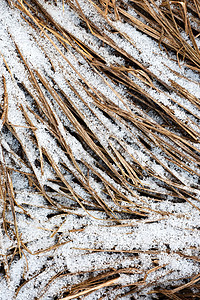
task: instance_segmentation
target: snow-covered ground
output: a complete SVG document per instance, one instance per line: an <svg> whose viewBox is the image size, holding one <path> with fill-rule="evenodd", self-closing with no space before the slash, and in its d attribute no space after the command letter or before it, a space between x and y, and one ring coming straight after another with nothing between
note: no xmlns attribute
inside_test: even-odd
<svg viewBox="0 0 200 300"><path fill-rule="evenodd" d="M199 228L200 218L199 151L200 115L199 111L200 83L199 73L185 67L183 61L180 69L173 53L166 54L155 41L127 23L103 18L89 1L83 0L71 2L83 12L88 19L102 30L101 34L110 41L111 46L107 46L83 26L80 16L69 6L59 1L57 6L42 0L37 0L60 27L68 33L68 44L63 34L63 45L41 22L37 25L17 8L2 0L0 6L0 98L1 108L7 109L6 122L0 121L0 157L2 172L7 172L7 180L12 183L10 196L14 202L18 233L21 243L16 237L11 200L6 202L0 193L1 207L0 250L2 266L0 274L0 300L18 299L52 299L56 296L62 298L64 292L87 279L104 273L115 279L111 284L85 296L86 299L114 299L118 295L123 299L154 299L153 290L185 284L187 280L200 273L199 262L200 233ZM141 91L143 96L153 100L159 109L174 116L180 127L195 139L184 138L181 130L176 130L169 123L165 124L162 116L152 108L142 108L123 84L112 81L100 67L100 58L104 66L121 73L126 64L126 54L131 62L123 74L136 92ZM90 59L91 55L74 44L74 39L69 37L74 37L98 55L99 70L96 61ZM188 99L175 90L175 83L188 91ZM176 152L173 161L170 155L171 148ZM134 67L134 61L138 61L138 66ZM4 99L8 99L7 108Z"/></svg>

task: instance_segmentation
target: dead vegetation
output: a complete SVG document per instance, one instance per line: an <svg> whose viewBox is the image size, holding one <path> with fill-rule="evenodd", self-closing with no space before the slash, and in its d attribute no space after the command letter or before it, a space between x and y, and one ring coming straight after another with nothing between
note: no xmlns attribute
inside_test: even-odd
<svg viewBox="0 0 200 300"><path fill-rule="evenodd" d="M28 180L29 184L47 200L50 208L60 213L76 213L76 204L91 215L94 210L103 211L121 227L124 223L123 219L148 220L148 213L153 212L161 218L170 214L165 211L152 209L147 200L164 201L169 195L172 202L187 202L199 212L197 203L199 186L188 186L173 170L177 168L197 177L200 173L199 138L199 115L183 104L178 103L174 95L180 96L197 109L200 109L200 100L172 79L169 84L165 82L118 45L105 30L97 25L85 15L78 1L64 1L78 14L82 23L90 34L124 60L124 65L107 64L104 58L85 43L62 27L41 4L38 0L23 1L6 0L10 6L21 11L21 16L38 36L42 35L73 70L76 81L74 85L65 77L65 83L74 95L105 130L105 133L110 131L79 92L83 90L99 111L103 112L108 120L126 129L137 145L141 149L158 165L164 169L165 176L157 174L154 169L144 165L130 153L128 142L115 135L105 134L106 142L102 143L99 135L92 128L87 117L66 93L56 80L48 74L44 74L30 65L23 53L20 46L11 35L18 56L28 75L29 87L22 82L21 89L33 100L35 109L30 106L21 104L20 110L26 124L24 128L29 132L29 138L38 151L37 163L41 176L37 172L15 125L10 123L7 116L8 102L9 102L6 79L2 77L4 93L1 109L1 129L6 127L20 144L21 154L14 153L18 164L28 168L29 172L20 171L18 167L12 169L3 162L6 149L3 145L0 155L2 159L0 171L1 173L0 196L3 208L3 229L6 235L15 242L15 247L2 256L3 268L9 283L9 268L15 255L23 256L27 252L34 255L55 249L64 243L59 241L49 248L32 253L21 238L18 229L16 214L16 206L26 215L27 210L16 202L11 177L12 172L21 172ZM160 48L164 51L176 54L178 66L184 65L200 74L200 53L196 40L200 34L200 4L199 0L185 1L164 1L158 6L158 1L148 0L128 1L96 1L88 0L103 18L109 29L136 47L129 35L115 27L115 21L120 20L135 27L158 42ZM110 290L119 290L115 299L130 295L151 285L156 287L156 282L145 283L148 274L162 268L155 259L153 268L149 269L142 280L129 286L129 291L124 294L122 286L118 285L119 274L133 274L142 270L129 269L105 270L99 276L91 271L88 279L78 284L63 289L62 299L73 299L90 294L96 290L109 287ZM151 293L156 293L162 299L200 299L199 291L194 295L192 287L199 290L199 273L191 278L186 278L187 283L175 286L170 289L155 288ZM100 77L104 83L118 99L119 105L87 80L68 58L63 49L67 52L77 53L83 57L95 75ZM70 123L74 129L74 135L93 159L92 164L83 158L77 159L64 135L69 129L61 125L62 121L55 107L58 107L62 114ZM49 148L42 145L36 123L44 125L68 159L68 164L64 161L58 164ZM188 120L181 120L171 108L152 96L148 89L164 95L168 95L169 101L189 116ZM44 173L44 164L49 164L55 175L55 179L48 179L52 192L40 180ZM56 193L73 201L74 205L68 206L58 203L51 194ZM66 173L70 175L74 182L84 190L88 198L83 198L65 177ZM142 179L151 177L164 191L156 190L144 184ZM63 272L53 276L40 295L42 297L52 282L62 277L74 275ZM90 177L95 178L102 187L103 198L90 183ZM173 168L168 167L151 149L160 149L164 158ZM129 102L125 101L123 96L113 87L124 86ZM94 252L99 251L112 253L116 250L96 249L80 249L80 251ZM9 61L4 60L4 64L13 81L16 81L9 67ZM58 62L48 57L53 71ZM130 249L123 252L136 255L139 251ZM24 281L16 292L16 297L19 291L30 279ZM45 52L38 38L36 42L41 51ZM159 119L158 123L148 112L153 112ZM12 222L7 220L7 215L11 210ZM159 250L149 250L149 254L156 255ZM137 16L130 15L130 9L135 11ZM188 258L199 261L198 257L192 256ZM181 79L181 74L172 70ZM55 236L60 227L51 235ZM57 1L53 1L52 5L56 5Z"/></svg>

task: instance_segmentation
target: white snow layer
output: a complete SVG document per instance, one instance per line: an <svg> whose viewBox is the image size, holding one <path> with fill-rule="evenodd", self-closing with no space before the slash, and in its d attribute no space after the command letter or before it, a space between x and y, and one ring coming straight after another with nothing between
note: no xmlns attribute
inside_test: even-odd
<svg viewBox="0 0 200 300"><path fill-rule="evenodd" d="M159 124L159 118L154 114L145 114L136 106L132 104L124 88L116 85L103 76L96 74L85 59L69 47L69 52L62 48L67 60L62 57L42 33L40 37L21 17L20 13L16 8L10 8L5 1L0 1L0 74L5 76L8 94L8 122L14 126L18 142L8 130L3 130L3 122L0 123L1 162L5 162L10 169L14 166L22 172L34 173L41 187L51 187L56 194L46 193L64 208L62 215L40 193L35 191L28 180L21 173L13 172L12 179L17 205L16 210L17 222L22 241L32 254L24 249L21 258L14 257L9 270L9 280L0 273L0 300L12 300L17 293L16 300L26 299L31 300L38 298L45 300L51 299L62 291L63 287L67 288L87 279L91 270L97 275L104 270L110 269L114 270L128 268L132 270L131 274L121 272L118 282L119 286L133 285L144 277L147 272L157 266L157 270L148 273L145 283L152 283L151 288L157 286L166 287L177 283L175 279L190 277L199 273L198 251L200 244L200 232L198 226L200 221L199 206L198 164L192 159L188 164L194 174L178 167L168 161L158 147L152 148L151 153L162 162L162 166L157 163L156 159L150 159L151 155L138 139L138 129L130 124L130 131L119 118L113 122L104 114L92 98L79 83L79 79L75 70L98 91L113 104L127 112L145 118ZM17 53L14 40L30 66L44 77L48 74L49 82L58 92L61 88L83 117L85 123L104 148L112 155L110 144L120 151L119 139L127 150L125 160L132 163L137 160L140 165L154 171L158 179L169 180L166 168L170 168L175 176L181 181L176 185L186 192L195 192L196 200L190 198L184 203L173 203L171 194L154 177L146 176L141 181L143 186L159 192L166 196L164 201L158 201L143 195L133 188L128 192L98 167L96 160L90 152L86 150L76 136L74 127L61 108L40 83L40 87L51 110L57 118L58 130L69 147L83 174L79 174L67 155L58 144L46 123L42 123L28 108L34 109L33 99L18 85L22 82L38 101L42 108L42 102L30 82L30 76ZM139 206L144 204L144 211L149 213L147 219L124 220L119 224L109 220L104 212L92 209L90 216L73 200L67 196L56 182L55 172L45 160L43 172L35 162L40 156L37 144L33 142L32 131L28 128L27 117L35 128L34 133L40 148L46 149L49 156L53 158L58 169L63 171L65 180L86 204L93 206L87 191L73 181L73 173L87 185L87 168L79 162L83 160L130 200L129 209L134 209L133 202ZM88 1L80 0L79 4L86 16L101 28L117 46L139 61L164 82L170 85L171 79L186 88L195 97L200 98L199 76L194 72L185 68L179 69L175 61L169 60L168 56L159 49L157 43L131 26L120 21L110 21L115 28L127 34L137 44L137 49L127 40L115 33L111 33L104 23L105 22ZM57 7L40 0L42 5L65 30L87 45L101 57L109 65L123 65L124 59L114 54L109 47L104 47L100 41L80 25L80 17L66 5L63 12L61 0ZM171 109L175 116L192 130L199 134L199 120L194 121L188 110L199 117L199 109L186 99L176 94L157 90L148 87L130 73L130 78L161 104ZM0 237L0 253L3 261L5 255L18 245L5 235L1 218ZM104 295L104 299L114 299L117 294L115 290L102 289L87 296L86 299L98 299ZM108 203L108 199L102 191L105 187L92 175L88 181L95 193ZM16 152L20 149L19 142L23 145L29 164L25 165ZM150 290L146 289L134 294L136 299L152 299L147 294ZM46 286L59 271L66 275L53 280L46 291ZM67 81L79 92L79 98L69 87ZM169 70L174 70L185 76L184 80ZM41 252L55 244L60 245L52 250ZM12 214L8 212L7 221L13 223ZM159 135L172 146L174 142ZM27 279L26 283L18 292L17 288ZM1 217L5 210L2 203L0 210ZM115 203L109 203L110 207L117 210ZM1 97L4 93L2 83L0 89ZM72 173L63 169L63 163ZM24 215L21 206L25 209L28 217ZM53 72L50 61L55 62ZM56 39L52 36L52 40L56 43ZM128 295L123 299L131 299ZM10 70L5 64L6 60ZM109 87L104 80L109 82ZM124 287L124 292L129 291Z"/></svg>

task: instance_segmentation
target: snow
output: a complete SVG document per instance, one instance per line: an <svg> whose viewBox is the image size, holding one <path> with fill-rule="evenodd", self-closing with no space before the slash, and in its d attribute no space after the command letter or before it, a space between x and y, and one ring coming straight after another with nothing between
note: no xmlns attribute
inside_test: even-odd
<svg viewBox="0 0 200 300"><path fill-rule="evenodd" d="M46 300L58 295L62 297L62 291L88 279L91 272L94 276L108 270L122 270L118 281L119 289L124 293L129 291L126 285L132 285L145 278L145 283L140 287L152 286L133 294L136 299L154 299L148 294L156 285L165 288L170 284L176 286L176 280L193 276L199 273L198 251L200 244L200 232L198 226L200 219L199 208L199 161L187 150L179 146L182 142L180 132L175 132L170 126L163 129L161 117L152 110L144 111L132 99L123 85L114 83L102 72L96 72L88 61L70 46L62 47L53 35L49 33L53 42L62 49L65 59L57 51L43 33L39 34L24 21L16 8L10 8L6 1L1 1L0 6L0 74L5 77L8 94L8 109L7 122L14 128L12 133L0 122L0 161L10 169L15 198L17 222L20 236L25 246L21 257L14 256L9 268L9 280L0 273L0 300L11 300L16 296L16 300L40 298ZM87 17L101 28L102 32L110 38L112 42L155 75L153 82L155 88L149 86L132 72L128 72L128 78L140 89L156 102L160 109L164 107L195 135L199 137L199 106L174 91L165 91L156 76L172 88L172 80L188 90L197 100L200 96L200 79L198 74L184 66L180 69L178 64L161 51L157 43L129 24L114 20L108 15L108 25L88 0L79 0L79 5ZM99 55L107 67L117 67L124 66L124 58L113 51L112 47L105 47L100 40L83 27L79 15L66 4L63 12L61 0L56 6L42 0L38 0L60 26ZM143 176L140 180L141 186L126 183L123 176L116 178L110 175L124 168L118 159L120 155L129 166L140 165ZM12 251L18 246L15 238L9 239L4 230L3 220L1 217L0 238L1 263L5 267L5 257L12 258ZM36 75L42 96L35 90L28 71L17 52L14 40L34 74L38 73L52 88L48 91ZM85 299L98 299L106 293L106 299L114 299L118 292L113 288L96 291ZM174 147L188 169L181 168L179 164L169 160L167 148ZM172 137L164 135L164 131L150 132L148 139L141 128L147 128L145 124L154 124L156 128L165 130L172 133ZM83 128L87 128L88 136L93 146L86 148L81 133ZM103 210L102 201L109 211L113 209L119 222L112 221ZM9 202L5 217L13 229L13 219ZM100 157L95 152L97 142L108 152ZM73 116L77 114L82 117L77 133ZM129 39L110 31L111 26L117 30L126 33ZM199 139L195 142L188 142L190 146L199 149ZM31 183L31 177L40 183L37 190ZM150 151L141 140L142 138L148 145L150 137L152 142ZM59 271L66 275L50 281ZM24 164L21 159L21 146L26 156ZM1 199L0 216L4 214L3 198ZM40 104L43 112L37 112L36 101ZM137 218L137 213L145 213L145 218ZM131 177L127 167L123 175ZM154 192L159 193L164 199L156 198ZM4 93L2 84L0 90L1 100ZM63 91L66 96L66 104L61 96ZM150 191L154 196L147 196L144 191ZM165 152L158 146L166 144ZM169 182L175 189L166 188ZM170 69L179 73L183 78L173 73ZM132 270L130 274L123 270L128 268ZM160 267L152 272L148 272L156 266ZM42 97L46 99L46 108L43 102ZM22 88L22 83L30 93ZM51 117L57 125L55 129ZM94 203L94 198L98 205L98 210ZM52 69L51 60L54 64L54 72ZM178 198L177 190L182 193ZM137 44L135 48L130 40ZM120 214L120 205L124 214ZM28 178L23 173L31 174ZM105 115L101 107L105 107ZM130 299L128 295L123 299ZM5 60L10 69L5 65ZM68 146L69 152L65 151Z"/></svg>

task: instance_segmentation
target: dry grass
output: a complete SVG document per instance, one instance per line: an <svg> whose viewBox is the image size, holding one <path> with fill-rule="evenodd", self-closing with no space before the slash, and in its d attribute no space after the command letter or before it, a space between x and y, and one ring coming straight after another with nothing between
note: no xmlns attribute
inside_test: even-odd
<svg viewBox="0 0 200 300"><path fill-rule="evenodd" d="M147 203L137 204L141 199L139 195L144 193L156 201L162 201L166 195L170 195L174 200L187 201L198 210L200 209L189 199L197 200L196 189L191 187L188 191L184 184L171 169L165 166L162 161L151 152L152 147L160 148L165 158L174 165L192 174L199 175L199 168L195 169L190 167L190 163L200 165L199 149L194 145L199 142L199 134L176 116L174 112L153 97L143 88L127 75L131 74L146 86L160 93L171 91L186 99L199 109L200 105L199 99L175 82L171 81L170 87L159 78L117 45L104 31L87 18L77 2L66 1L79 15L81 20L91 34L113 49L118 56L123 56L127 66L108 66L102 57L87 45L61 27L41 5L38 0L24 1L10 1L8 3L21 11L21 15L36 32L45 36L51 44L72 68L78 78L76 90L66 78L66 84L93 114L91 109L81 96L78 88L84 89L88 96L92 98L96 106L108 116L112 121L121 123L130 132L130 124L138 130L137 142L157 163L165 169L168 179L156 175L154 171L143 166L129 153L127 144L114 136L106 137L109 147L104 147L95 132L91 131L85 117L60 87L58 92L46 77L32 67L23 55L18 44L13 40L19 56L29 75L30 85L35 95L27 86L23 87L34 101L37 110L33 111L30 107L21 106L21 110L26 121L28 129L32 132L34 142L40 153L40 169L43 176L44 157L56 173L56 184L61 188L56 191L73 200L91 215L93 208L104 212L120 226L124 214L141 218L146 217L151 210ZM144 0L132 1L127 4L122 1L97 1L87 0L98 10L112 30L117 31L121 36L133 43L126 35L115 28L109 13L113 12L112 17L116 20L120 19L134 26L157 41L164 51L172 51L176 54L178 65L182 59L187 67L200 72L200 52L194 39L200 34L199 28L200 4L199 0L187 1L165 1L158 7L154 0ZM4 231L11 238L17 241L17 245L9 255L9 264L5 254L3 262L6 275L9 282L9 267L15 254L24 255L24 250L31 253L19 235L15 209L16 205L10 172L5 163L0 169L1 174L0 197L3 202ZM63 162L63 167L68 171L89 196L87 200L82 198L73 188L63 175L61 168L51 155L49 149L41 147L36 128L29 117L29 113L33 114L35 118L45 125L69 159L73 168L69 169ZM80 284L66 288L64 299L73 299L80 296L88 295L94 291L103 287L108 287L119 290L118 299L122 296L123 290L117 283L120 273L130 274L136 271L129 269L109 270L95 277L91 270L91 279L85 281ZM88 177L83 173L70 147L67 143L60 129L61 120L52 106L47 99L47 93L51 96L63 114L72 124L80 141L92 152L98 168L95 168L82 159L81 163L88 171ZM21 164L29 165L31 172L24 175L29 181L47 200L50 206L62 213L71 208L61 205L51 198L39 180L31 161L27 161L27 152L15 129L15 125L9 123L7 119L7 111L8 101L6 81L3 76L4 96L4 103L1 114L2 125L6 127L15 137L21 145L24 154L16 157ZM95 73L99 75L124 105L122 109L95 88L85 79L63 53L61 46L67 50L72 49L84 57ZM162 299L193 299L192 287L198 287L199 274L189 279L189 283L166 290L159 289L155 291ZM137 115L128 107L119 93L113 89L109 80L116 84L120 84L125 87L130 98L134 96L137 102L130 104L138 110ZM103 191L116 208L106 202L98 195L89 182L89 177L92 173L103 186ZM161 186L165 186L165 195L141 184L144 174L158 180ZM147 272L143 281L138 282L131 286L128 295L145 287L145 280L148 274L161 267L157 265ZM139 201L130 201L125 193L119 191L114 183L118 184ZM148 114L149 110L153 111L163 120L160 124L149 118ZM97 169L105 169L112 181L107 181ZM128 12L128 7L132 7L143 20L132 16ZM57 274L50 281L46 288L56 279L74 274ZM185 111L198 121L200 117L188 109L182 106ZM13 225L7 221L6 216L8 210L12 211ZM101 251L115 252L107 249L79 249L86 251ZM40 252L51 250L63 244L59 243ZM163 211L155 211L161 217L169 213ZM10 73L9 62L3 61ZM135 163L130 163L125 157L130 157ZM50 60L53 70L56 61ZM172 104L177 102L171 97ZM183 31L188 38L183 38ZM43 51L42 45L36 41ZM138 252L131 251L123 251L129 253ZM17 289L17 293L25 283ZM198 293L194 299L200 298ZM191 18L187 17L190 11ZM22 213L26 214L25 208Z"/></svg>

